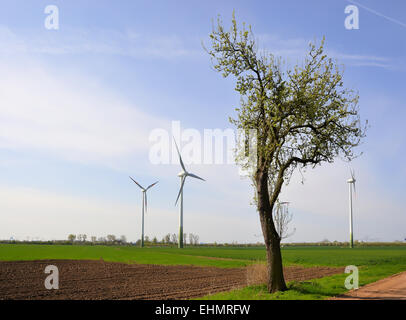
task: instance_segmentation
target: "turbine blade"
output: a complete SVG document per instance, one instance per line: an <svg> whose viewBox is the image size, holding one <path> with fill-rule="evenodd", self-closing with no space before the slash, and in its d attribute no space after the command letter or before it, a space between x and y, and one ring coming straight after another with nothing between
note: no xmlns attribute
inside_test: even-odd
<svg viewBox="0 0 406 320"><path fill-rule="evenodd" d="M186 176L183 176L182 179L181 186L176 200L175 205L176 206L181 193L182 193L184 185L186 178Z"/></svg>
<svg viewBox="0 0 406 320"><path fill-rule="evenodd" d="M355 174L353 169L350 170L352 179L355 180Z"/></svg>
<svg viewBox="0 0 406 320"><path fill-rule="evenodd" d="M147 213L147 194L148 193L144 192L144 197L145 209L145 213Z"/></svg>
<svg viewBox="0 0 406 320"><path fill-rule="evenodd" d="M191 173L188 173L187 175L194 178L199 179L203 181L206 181L204 179L198 176Z"/></svg>
<svg viewBox="0 0 406 320"><path fill-rule="evenodd" d="M354 193L355 199L357 195L356 191L355 182L355 178L354 180L353 186L354 188Z"/></svg>
<svg viewBox="0 0 406 320"><path fill-rule="evenodd" d="M177 151L177 152L179 156L180 163L183 170L183 171L187 172L184 165L181 155L179 151L179 149L176 142L175 138L173 138L174 140Z"/></svg>
<svg viewBox="0 0 406 320"><path fill-rule="evenodd" d="M144 190L144 188L130 176L130 179L136 184L143 190Z"/></svg>
<svg viewBox="0 0 406 320"><path fill-rule="evenodd" d="M158 183L159 181L156 182L148 186L146 189L147 191L149 189Z"/></svg>

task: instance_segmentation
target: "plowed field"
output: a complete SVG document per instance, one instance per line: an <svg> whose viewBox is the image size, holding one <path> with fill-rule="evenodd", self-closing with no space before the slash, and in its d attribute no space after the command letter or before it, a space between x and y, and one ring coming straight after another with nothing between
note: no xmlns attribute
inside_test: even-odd
<svg viewBox="0 0 406 320"><path fill-rule="evenodd" d="M186 299L247 286L247 269L186 266L173 266L138 264L129 264L91 260L40 260L38 261L0 261L0 299L154 299ZM304 280L326 276L343 272L343 268L317 267L313 268L287 267L284 271L286 280ZM46 265L54 265L58 267L59 273L59 290L49 290L45 288L44 281L49 274L44 274Z"/></svg>

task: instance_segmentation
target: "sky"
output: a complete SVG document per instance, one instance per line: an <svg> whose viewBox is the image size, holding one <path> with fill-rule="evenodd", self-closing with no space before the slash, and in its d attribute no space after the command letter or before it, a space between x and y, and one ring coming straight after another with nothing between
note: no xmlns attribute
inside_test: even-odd
<svg viewBox="0 0 406 320"><path fill-rule="evenodd" d="M229 26L233 11L238 21L250 24L260 47L294 65L303 61L309 41L319 41L325 36L327 54L345 67L344 84L360 93L360 116L370 124L366 139L357 150L363 154L349 164L338 158L334 163L307 170L303 175L296 173L288 186L284 186L280 199L290 202L289 209L293 216L291 227L297 231L285 241L298 242L347 240L349 231L348 187L349 169L353 168L357 178L354 202L354 238L365 241L392 241L406 239L405 192L406 188L405 89L406 63L406 3L402 1L291 0L255 1L162 1L50 0L44 1L0 0L0 239L66 239L70 233L90 236L125 235L130 242L139 239L141 231L141 192L128 176L145 186L159 180L158 184L148 191L148 209L145 220L145 235L159 237L178 231L178 208L175 203L179 187L179 162L153 163L150 152L156 143L151 137L156 130L164 130L171 138L173 123L180 125L179 143L182 154L187 152L187 136L192 132L202 135L206 129L234 129L228 120L240 102L234 88L235 82L216 73L202 43L208 44L213 21L220 15L225 25ZM237 165L208 163L185 159L187 168L207 181L188 179L184 193L184 232L199 234L201 242L262 242L258 213L251 203L254 192L249 179L241 177ZM346 29L347 5L358 6L359 29ZM50 13L44 10L49 4L58 7L59 29L47 29L45 22ZM172 147L168 156L177 158Z"/></svg>

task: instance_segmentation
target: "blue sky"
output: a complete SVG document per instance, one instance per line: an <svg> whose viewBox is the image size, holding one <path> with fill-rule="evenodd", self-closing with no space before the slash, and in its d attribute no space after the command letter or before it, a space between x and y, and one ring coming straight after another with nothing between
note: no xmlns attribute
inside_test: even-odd
<svg viewBox="0 0 406 320"><path fill-rule="evenodd" d="M128 178L130 174L144 184L161 181L149 196L149 211L146 221L146 234L159 236L177 231L177 210L174 206L178 185L178 165L152 165L148 156L151 143L148 138L154 128L170 128L171 121L180 121L182 127L199 129L232 128L228 121L239 101L231 79L225 79L212 70L209 57L202 48L201 41L208 43L212 20L219 14L228 26L234 9L238 20L251 24L261 47L285 58L291 66L303 58L308 42L326 37L326 51L345 66L345 85L359 91L361 114L371 125L367 138L359 150L364 154L352 163L358 179L355 207L355 239L393 240L406 238L406 221L404 193L406 183L404 119L406 115L405 100L406 4L400 1L285 1L119 1L66 1L1 1L0 20L0 173L0 237L60 239L71 233L101 236L111 233L118 235L125 234L130 241L139 238L141 194ZM185 190L185 232L199 233L202 242L261 241L258 215L250 203L253 193L249 180L240 178L234 165L207 165L189 164L192 171L206 178L206 182L188 181ZM297 231L290 241L346 240L348 233L347 164L338 159L334 165L326 165L306 172L304 186L296 175L280 197L291 202L292 225ZM344 8L352 3L359 6L359 30L346 30ZM59 30L46 30L44 9L49 3L59 7Z"/></svg>

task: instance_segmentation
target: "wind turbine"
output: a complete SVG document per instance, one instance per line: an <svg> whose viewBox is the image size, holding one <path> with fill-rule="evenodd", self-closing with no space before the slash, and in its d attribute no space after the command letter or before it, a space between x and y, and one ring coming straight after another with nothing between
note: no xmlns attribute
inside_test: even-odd
<svg viewBox="0 0 406 320"><path fill-rule="evenodd" d="M178 248L183 248L183 189L185 181L188 176L205 181L204 179L194 174L190 173L186 170L180 153L177 145L175 139L174 140L175 144L179 158L182 170L178 175L180 178L180 189L175 203L175 207L180 197L179 223L179 231L178 244Z"/></svg>
<svg viewBox="0 0 406 320"><path fill-rule="evenodd" d="M130 178L142 191L142 230L141 243L141 247L144 247L144 205L145 207L145 214L147 211L147 190L149 189L158 183L158 181L150 185L146 188L143 187L136 181L130 176Z"/></svg>
<svg viewBox="0 0 406 320"><path fill-rule="evenodd" d="M354 193L356 193L355 182L356 182L355 175L353 170L350 170L351 176L351 178L347 180L347 182L349 185L349 202L350 220L349 219L350 227L350 248L353 248L353 215L352 196L352 186L354 189Z"/></svg>

